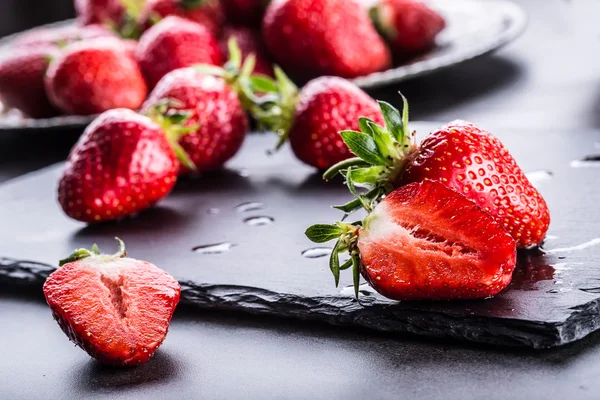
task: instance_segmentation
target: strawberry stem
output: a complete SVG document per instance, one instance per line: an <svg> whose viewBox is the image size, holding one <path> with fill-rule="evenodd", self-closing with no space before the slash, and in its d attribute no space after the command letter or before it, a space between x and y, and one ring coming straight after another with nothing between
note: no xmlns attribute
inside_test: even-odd
<svg viewBox="0 0 600 400"><path fill-rule="evenodd" d="M89 250L82 248L76 250L72 253L66 258L59 261L59 268L66 264L80 260L90 257L102 256L103 255L98 248L97 244L93 244ZM118 244L118 251L112 255L112 257L119 258L126 257L127 253L124 242L120 238L114 237Z"/></svg>

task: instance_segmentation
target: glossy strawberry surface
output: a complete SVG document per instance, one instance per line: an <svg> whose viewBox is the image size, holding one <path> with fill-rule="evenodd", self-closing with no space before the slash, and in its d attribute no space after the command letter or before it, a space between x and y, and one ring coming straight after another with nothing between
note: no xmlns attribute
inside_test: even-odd
<svg viewBox="0 0 600 400"><path fill-rule="evenodd" d="M426 180L438 181L464 195L474 202L493 217L513 236L519 247L523 247L540 244L548 229L550 222L550 214L545 201L536 188L532 185L507 149L496 137L472 124L464 121L454 121L426 137L421 143L409 162L397 185Z"/></svg>
<svg viewBox="0 0 600 400"><path fill-rule="evenodd" d="M70 217L83 222L96 222L117 219L137 213L151 206L168 194L175 184L179 167L179 163L161 127L148 118L126 109L115 109L102 114L86 128L85 132L71 151L59 182L58 199L65 213Z"/></svg>
<svg viewBox="0 0 600 400"><path fill-rule="evenodd" d="M208 28L214 35L219 36L224 20L224 13L219 0L147 0L140 17L141 24L147 27L152 26L152 20L159 20L171 15L182 17L201 24Z"/></svg>
<svg viewBox="0 0 600 400"><path fill-rule="evenodd" d="M495 220L470 200L437 182L425 181L404 186L389 194L366 218L359 233L358 242L362 263L361 271L366 280L380 293L386 297L397 300L476 299L495 295L510 283L516 260L516 249L514 240Z"/></svg>
<svg viewBox="0 0 600 400"><path fill-rule="evenodd" d="M324 75L331 75L352 78L387 69L391 64L390 52L376 31L363 7L353 0L284 0L272 2L268 8L263 21L262 28L263 38L271 55L278 64L293 77L304 80Z"/></svg>
<svg viewBox="0 0 600 400"><path fill-rule="evenodd" d="M262 75L273 76L273 64L269 57L262 41L262 38L259 32L250 28L230 26L224 29L221 44L223 54L227 54L228 49L227 48L228 41L231 37L236 40L236 42L242 53L243 60L245 60L248 55L254 54L256 61L255 67L253 73Z"/></svg>
<svg viewBox="0 0 600 400"><path fill-rule="evenodd" d="M82 42L75 43L67 47L61 55L52 60L48 69L45 83L48 95L53 104L63 111L70 114L85 115L95 114L115 108L123 108L136 109L143 103L148 91L147 87L137 63L125 45L116 39L108 38L101 38Z"/></svg>
<svg viewBox="0 0 600 400"><path fill-rule="evenodd" d="M296 156L305 163L320 169L326 169L338 162L353 156L339 134L340 130L353 129L358 130L358 117L367 117L382 124L383 120L378 105L371 97L355 85L344 79L336 77L322 77L310 81L302 90L299 96L294 122L289 134L290 143Z"/></svg>
<svg viewBox="0 0 600 400"><path fill-rule="evenodd" d="M169 16L159 22L143 34L136 49L136 58L139 63L150 86L154 87L162 77L171 71L196 64L222 65L223 57L218 41L208 29L204 26L176 16Z"/></svg>
<svg viewBox="0 0 600 400"><path fill-rule="evenodd" d="M48 304L56 321L68 338L103 364L118 366L134 366L146 363L165 339L172 316L180 297L180 286L172 276L150 263L129 258L119 258L103 255L98 255L69 263L59 268L49 276L44 285L43 290Z"/></svg>
<svg viewBox="0 0 600 400"><path fill-rule="evenodd" d="M51 105L46 93L44 85L44 77L51 58L57 56L59 52L57 47L40 45L35 47L17 50L5 55L0 61L0 98L5 107L18 109L30 117L35 118L45 118L58 115L59 111Z"/></svg>
<svg viewBox="0 0 600 400"><path fill-rule="evenodd" d="M196 172L200 172L217 169L238 152L245 138L249 128L249 123L246 115L240 103L237 93L230 88L224 80L218 77L200 74L192 68L186 68L173 71L164 77L150 95L142 110L146 111L167 98L180 104L170 106L168 111L177 110L189 112L189 118L185 121L185 126L196 126L199 128L180 137L179 142L197 168ZM186 174L192 172L182 166L181 173Z"/></svg>

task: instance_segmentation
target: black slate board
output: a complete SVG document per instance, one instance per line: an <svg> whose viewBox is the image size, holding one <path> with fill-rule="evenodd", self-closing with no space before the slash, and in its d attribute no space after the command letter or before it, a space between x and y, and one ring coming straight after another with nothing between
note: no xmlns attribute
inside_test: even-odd
<svg viewBox="0 0 600 400"><path fill-rule="evenodd" d="M55 185L61 166L54 166L9 182L0 187L0 256L0 287L23 285L39 289L52 264L75 248L97 243L108 252L115 247L113 236L124 238L131 256L150 261L167 270L183 283L182 301L200 307L268 314L392 332L455 338L493 344L542 348L557 346L580 339L600 327L600 238L599 190L596 184L600 171L596 163L578 163L574 161L599 153L600 134L569 132L517 132L499 129L496 134L506 143L525 171L530 172L549 203L553 221L543 250L523 252L519 255L519 265L510 288L492 299L464 302L392 302L372 293L365 286L362 305L353 300L349 275L343 278L339 290L334 287L326 257L311 259L302 256L303 251L314 246L302 235L305 228L314 222L331 222L341 215L328 206L349 199L341 182L324 183L314 171L296 161L287 149L272 157L265 156L265 150L274 144L274 137L253 135L225 172L179 183L174 193L159 205L134 219L88 227L64 217L55 200ZM198 246L229 242L236 244L223 254L202 254L191 250ZM264 209L240 212L235 207L245 202L262 202ZM273 223L257 226L244 222L253 217L269 217ZM437 127L430 124L412 124L422 135Z"/></svg>

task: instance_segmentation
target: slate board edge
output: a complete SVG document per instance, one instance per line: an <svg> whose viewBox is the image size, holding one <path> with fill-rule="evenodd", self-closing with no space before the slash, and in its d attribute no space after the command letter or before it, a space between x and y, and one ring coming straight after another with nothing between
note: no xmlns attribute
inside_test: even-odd
<svg viewBox="0 0 600 400"><path fill-rule="evenodd" d="M384 332L443 338L450 338L486 344L542 349L560 346L579 340L600 328L600 302L597 298L579 307L577 311L565 321L555 323L514 321L489 317L456 317L449 314L434 312L426 313L379 305L359 304L347 297L319 297L311 298L274 292L252 287L193 283L188 281L182 281L181 303L198 308L240 312L322 322L332 325L358 327ZM41 288L45 280L56 267L33 261L0 258L0 287L18 287ZM378 307L374 313L372 307ZM448 325L455 327L449 330Z"/></svg>

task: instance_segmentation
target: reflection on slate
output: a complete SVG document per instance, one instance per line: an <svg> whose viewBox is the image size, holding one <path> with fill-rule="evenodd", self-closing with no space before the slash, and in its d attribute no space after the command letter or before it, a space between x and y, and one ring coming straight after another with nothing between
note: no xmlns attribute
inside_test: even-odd
<svg viewBox="0 0 600 400"><path fill-rule="evenodd" d="M341 182L324 183L314 171L296 161L287 149L271 157L264 154L275 143L272 136L252 136L225 172L179 182L175 192L158 206L133 219L88 227L64 217L55 200L55 185L61 167L53 167L0 186L0 256L0 285L27 285L39 289L52 264L76 247L88 247L93 243L110 252L114 247L114 235L126 241L131 256L147 260L167 270L183 283L182 302L202 307L274 315L391 332L463 339L485 343L543 348L561 345L581 338L600 327L599 299L600 295L600 215L597 211L600 197L597 181L599 169L592 166L572 166L571 162L588 156L600 134L570 132L568 142L560 132L499 132L500 136L547 199L552 213L552 226L542 249L523 251L519 253L519 264L510 288L494 298L479 301L435 302L393 302L382 298L365 285L361 286L362 304L356 303L350 289L351 277L344 276L339 288L334 287L327 263L328 247L315 247L303 234L306 227L315 222L331 222L342 215L328 206L349 199ZM412 125L423 135L436 127L417 123Z"/></svg>

